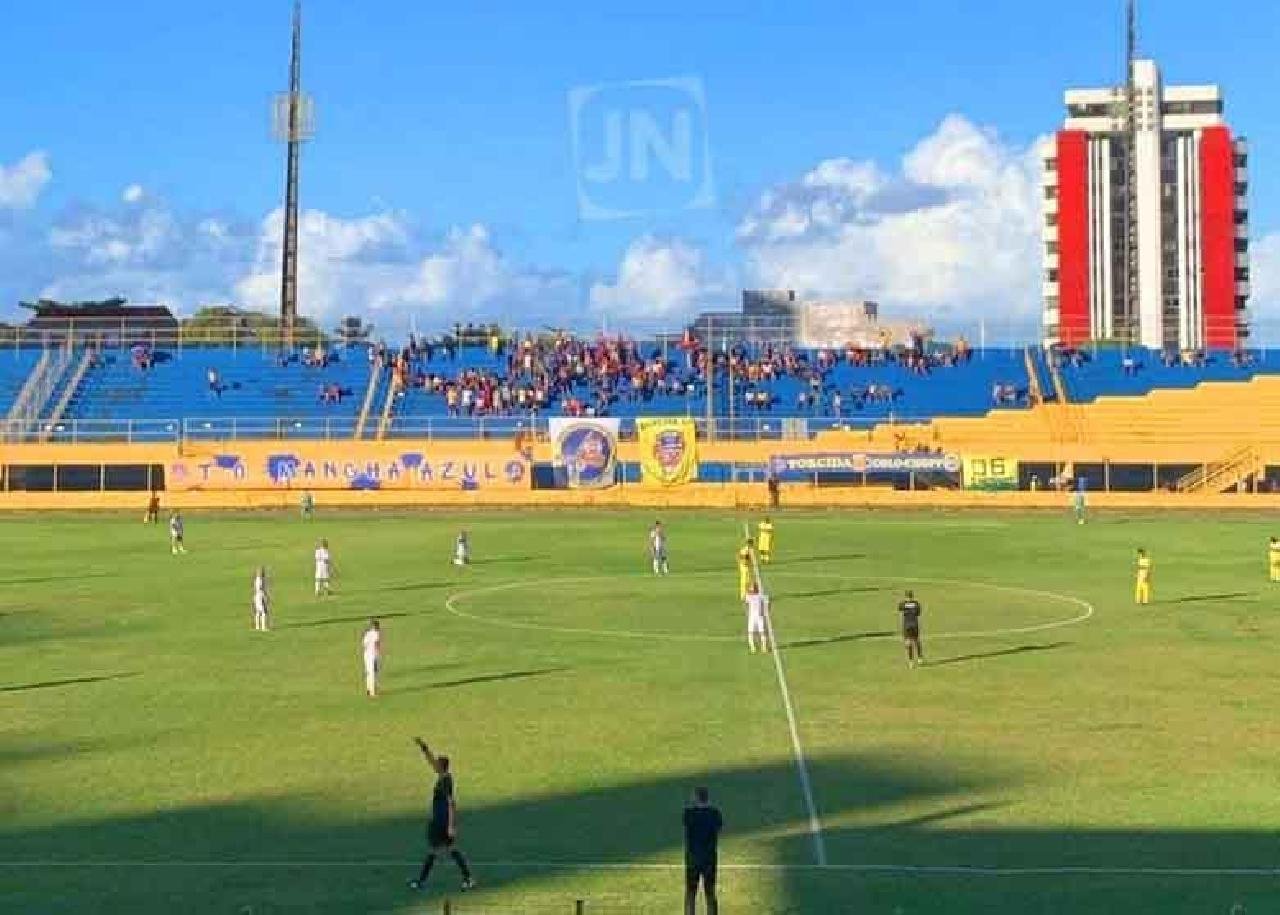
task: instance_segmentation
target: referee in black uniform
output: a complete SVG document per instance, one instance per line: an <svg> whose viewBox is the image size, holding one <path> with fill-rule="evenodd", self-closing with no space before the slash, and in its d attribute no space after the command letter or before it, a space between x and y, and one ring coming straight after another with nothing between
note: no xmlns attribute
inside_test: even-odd
<svg viewBox="0 0 1280 915"><path fill-rule="evenodd" d="M708 788L698 786L695 790L692 804L683 810L683 822L685 835L686 877L685 915L695 915L699 883L705 892L708 915L718 915L718 902L716 894L716 878L718 851L718 837L724 823L720 811L710 804Z"/></svg>
<svg viewBox="0 0 1280 915"><path fill-rule="evenodd" d="M453 778L450 772L450 759L446 756L435 756L421 738L415 737L415 742L432 768L438 774L432 796L431 815L427 827L428 851L417 878L408 884L414 890L422 889L425 885L438 853L445 849L462 873L462 890L469 890L475 885L468 865L463 855L454 846L456 839L456 806L453 795Z"/></svg>

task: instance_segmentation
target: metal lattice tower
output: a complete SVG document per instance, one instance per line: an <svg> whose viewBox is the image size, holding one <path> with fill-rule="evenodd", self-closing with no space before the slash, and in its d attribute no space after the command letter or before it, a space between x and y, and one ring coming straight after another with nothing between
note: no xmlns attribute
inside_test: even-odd
<svg viewBox="0 0 1280 915"><path fill-rule="evenodd" d="M1137 193L1137 177L1138 101L1135 77L1136 43L1136 23L1135 0L1127 0L1126 46L1125 121L1127 145L1125 152L1125 206L1124 210L1125 276L1123 312L1124 325L1123 338L1129 344L1136 342L1137 316L1139 312L1139 259Z"/></svg>
<svg viewBox="0 0 1280 915"><path fill-rule="evenodd" d="M295 0L294 6L288 92L276 96L273 106L273 124L275 137L286 144L286 186L282 248L281 299L281 347L290 350L294 344L297 314L298 226L299 202L299 169L301 144L314 135L314 107L312 99L301 92L301 0Z"/></svg>

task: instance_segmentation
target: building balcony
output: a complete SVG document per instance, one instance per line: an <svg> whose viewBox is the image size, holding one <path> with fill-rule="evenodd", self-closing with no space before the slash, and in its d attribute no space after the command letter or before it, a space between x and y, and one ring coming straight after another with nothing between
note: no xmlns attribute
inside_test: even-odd
<svg viewBox="0 0 1280 915"><path fill-rule="evenodd" d="M1047 243L1056 243L1059 239L1059 228L1056 224L1051 226L1044 226L1042 229L1042 240Z"/></svg>
<svg viewBox="0 0 1280 915"><path fill-rule="evenodd" d="M1247 281L1240 281L1235 284L1236 297L1246 298L1251 295L1250 283Z"/></svg>
<svg viewBox="0 0 1280 915"><path fill-rule="evenodd" d="M1058 199L1055 195L1054 197L1044 199L1043 204L1043 213L1047 215L1059 213L1059 203Z"/></svg>
<svg viewBox="0 0 1280 915"><path fill-rule="evenodd" d="M1043 280L1042 285L1042 298L1047 299L1057 299L1060 294L1060 290L1058 281Z"/></svg>

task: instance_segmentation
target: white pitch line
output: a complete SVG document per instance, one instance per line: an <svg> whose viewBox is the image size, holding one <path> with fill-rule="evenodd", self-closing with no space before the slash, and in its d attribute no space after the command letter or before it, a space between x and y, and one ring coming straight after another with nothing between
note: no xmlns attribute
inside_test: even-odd
<svg viewBox="0 0 1280 915"><path fill-rule="evenodd" d="M781 646L775 635L771 612L766 608L765 619L767 635L787 719L799 779L806 806L810 833L813 840L816 863L820 868L827 865L827 857L821 822L818 813L807 764L800 739L796 717L782 659ZM761 592L767 594L755 550L751 549L750 555L756 582ZM744 532L749 539L750 533L749 524L744 523Z"/></svg>
<svg viewBox="0 0 1280 915"><path fill-rule="evenodd" d="M587 583L614 580L618 577L642 578L647 576L588 576L512 581L458 591L445 597L444 607L450 614L466 620L509 629L546 632L567 635L690 643L700 642L721 643L739 642L739 637L692 633L564 627L484 616L464 611L458 607L458 601L479 595L540 585ZM966 631L929 633L929 641L974 638L993 638L1036 633L1075 625L1090 619L1095 613L1095 606L1080 598L1048 591L958 579L912 578L910 582L933 584L969 586L1008 593L1034 596L1071 604L1082 608L1082 612L1070 618L1025 626ZM776 575L856 582L865 581L907 582L908 578L888 576L865 576L780 569L774 569ZM792 640L819 640L830 638L830 634L812 635L792 633ZM685 578L723 573L707 570L686 573ZM890 636L868 636L872 640Z"/></svg>
<svg viewBox="0 0 1280 915"><path fill-rule="evenodd" d="M907 874L926 876L1018 877L1092 876L1103 877L1178 877L1271 878L1280 877L1280 867L1204 867L1077 865L1071 866L918 865L874 863L843 864L839 863L810 864L738 863L721 862L718 866L722 871L793 872L826 871L853 873ZM367 869L418 866L418 860L389 860L348 860L252 861L65 860L0 861L0 869L68 868L137 869L233 869ZM676 862L510 861L473 861L475 868L535 870L566 870L611 872L684 870L685 864Z"/></svg>

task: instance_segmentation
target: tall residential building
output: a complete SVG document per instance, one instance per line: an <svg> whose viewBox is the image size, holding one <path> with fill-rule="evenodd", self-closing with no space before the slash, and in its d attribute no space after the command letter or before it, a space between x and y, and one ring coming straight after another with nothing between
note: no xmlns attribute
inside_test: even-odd
<svg viewBox="0 0 1280 915"><path fill-rule="evenodd" d="M1155 349L1236 349L1248 336L1246 307L1249 295L1247 183L1247 147L1244 139L1234 137L1224 119L1222 90L1215 86L1164 86L1154 60L1133 60L1134 124L1127 117L1127 87L1069 90L1064 94L1067 115L1063 128L1042 150L1044 203L1044 317L1046 342L1075 346L1090 341L1120 341Z"/></svg>

